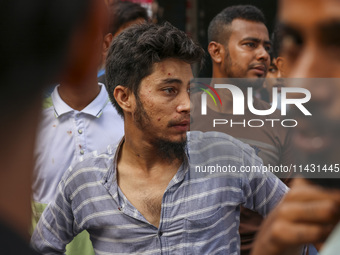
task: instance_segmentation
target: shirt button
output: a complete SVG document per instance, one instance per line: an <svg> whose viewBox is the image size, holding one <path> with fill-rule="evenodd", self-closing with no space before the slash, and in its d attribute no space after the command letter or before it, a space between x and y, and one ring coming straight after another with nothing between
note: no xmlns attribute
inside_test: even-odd
<svg viewBox="0 0 340 255"><path fill-rule="evenodd" d="M82 129L79 129L78 132L80 134L84 133L83 132Z"/></svg>
<svg viewBox="0 0 340 255"><path fill-rule="evenodd" d="M160 238L163 234L163 232L161 231L160 232L159 230L158 235Z"/></svg>
<svg viewBox="0 0 340 255"><path fill-rule="evenodd" d="M84 150L80 150L80 154L83 155L84 155Z"/></svg>

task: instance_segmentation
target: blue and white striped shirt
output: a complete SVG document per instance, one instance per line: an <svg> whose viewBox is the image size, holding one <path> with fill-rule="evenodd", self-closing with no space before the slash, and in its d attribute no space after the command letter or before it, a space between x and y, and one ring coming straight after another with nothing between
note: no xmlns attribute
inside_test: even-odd
<svg viewBox="0 0 340 255"><path fill-rule="evenodd" d="M170 182L163 195L159 228L150 224L143 216L126 198L117 184L116 173L117 156L120 146L109 146L106 152L101 154L95 152L71 167L65 174L59 186L59 191L54 202L49 205L44 212L32 237L31 241L34 248L44 254L60 254L64 252L65 245L72 240L73 236L85 229L89 232L96 254L100 255L119 254L239 254L239 236L238 232L240 205L257 211L265 216L280 200L287 190L286 186L271 173L244 173L239 170L247 166L261 166L262 162L256 155L252 148L225 134L213 132L204 133L198 132L190 132L188 136L187 160L182 165ZM218 169L226 169L231 165L236 172L219 172ZM216 168L214 173L203 170L212 169L212 165Z"/></svg>

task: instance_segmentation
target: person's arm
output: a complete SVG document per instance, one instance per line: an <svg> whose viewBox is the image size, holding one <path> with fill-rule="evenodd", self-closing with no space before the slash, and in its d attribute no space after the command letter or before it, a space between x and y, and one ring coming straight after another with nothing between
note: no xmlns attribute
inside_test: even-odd
<svg viewBox="0 0 340 255"><path fill-rule="evenodd" d="M251 171L243 172L242 185L242 189L244 193L244 201L243 206L251 210L258 212L260 215L265 216L279 203L284 196L288 190L287 186L278 178L274 175L267 170L269 169L264 166L262 161L255 153L253 149L249 147L250 148L245 148L243 156L243 166L248 169L251 169Z"/></svg>
<svg viewBox="0 0 340 255"><path fill-rule="evenodd" d="M71 201L67 195L67 188L65 187L65 183L62 179L58 187L58 193L54 202L50 203L46 208L43 213L31 238L31 244L34 249L42 254L64 254L66 245L68 244L79 231L73 228L76 226L74 221L74 217L71 206Z"/></svg>
<svg viewBox="0 0 340 255"><path fill-rule="evenodd" d="M295 179L292 183L291 189L287 194L279 205L269 215L262 225L253 247L251 255L276 255L291 254L304 244L311 243L323 242L340 218L340 191L334 190L327 190L310 183L303 179Z"/></svg>

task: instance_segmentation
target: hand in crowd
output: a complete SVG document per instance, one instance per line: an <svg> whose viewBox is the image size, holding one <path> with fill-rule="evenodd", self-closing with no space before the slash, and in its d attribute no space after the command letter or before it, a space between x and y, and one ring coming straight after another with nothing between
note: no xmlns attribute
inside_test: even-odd
<svg viewBox="0 0 340 255"><path fill-rule="evenodd" d="M251 255L258 255L262 254L271 255L292 254L296 251L300 252L295 254L301 254L301 248L305 244L309 243L320 244L326 239L340 218L340 191L322 188L303 179L295 179L292 184L291 189L273 212L269 214L268 218L264 222L260 230Z"/></svg>

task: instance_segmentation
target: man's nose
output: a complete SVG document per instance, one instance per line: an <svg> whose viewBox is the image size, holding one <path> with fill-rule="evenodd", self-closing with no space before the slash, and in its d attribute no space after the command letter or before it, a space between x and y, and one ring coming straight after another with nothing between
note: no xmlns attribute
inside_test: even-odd
<svg viewBox="0 0 340 255"><path fill-rule="evenodd" d="M187 93L186 91L180 94L182 95L179 98L179 102L177 107L176 108L177 112L185 112L189 113L190 111L190 97L189 93Z"/></svg>
<svg viewBox="0 0 340 255"><path fill-rule="evenodd" d="M303 79L298 79L299 87L303 87L307 89L311 92L312 102L325 103L332 97L334 86L333 82L327 79L316 79L319 78L331 78L332 76L331 69L333 68L328 64L328 61L325 56L316 45L311 44L306 46L299 54L298 59L295 60L295 64L290 66L289 77L294 78L305 78Z"/></svg>
<svg viewBox="0 0 340 255"><path fill-rule="evenodd" d="M265 62L269 62L270 56L267 50L264 45L260 45L257 49L256 56L258 60L261 60ZM268 64L269 66L269 63Z"/></svg>
<svg viewBox="0 0 340 255"><path fill-rule="evenodd" d="M294 62L290 69L289 77L296 78L319 78L328 77L327 74L327 65L322 65L323 61L322 62L323 56L318 52L321 51L317 49L315 45L309 45L307 44L298 55L298 57Z"/></svg>

